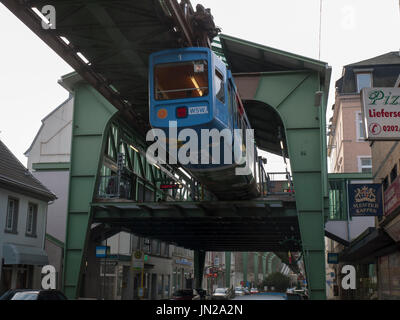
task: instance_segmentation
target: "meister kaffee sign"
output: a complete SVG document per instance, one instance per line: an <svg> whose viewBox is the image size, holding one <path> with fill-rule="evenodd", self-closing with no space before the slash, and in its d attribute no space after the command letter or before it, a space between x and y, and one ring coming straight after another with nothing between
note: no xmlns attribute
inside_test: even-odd
<svg viewBox="0 0 400 320"><path fill-rule="evenodd" d="M361 92L361 97L364 127L366 135L366 140L400 140L400 88L363 88Z"/></svg>

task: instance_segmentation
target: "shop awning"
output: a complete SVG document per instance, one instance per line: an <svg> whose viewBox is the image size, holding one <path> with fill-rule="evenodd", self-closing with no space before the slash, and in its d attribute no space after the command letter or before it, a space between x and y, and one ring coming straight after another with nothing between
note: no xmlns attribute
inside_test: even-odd
<svg viewBox="0 0 400 320"><path fill-rule="evenodd" d="M19 264L34 265L48 265L48 257L46 253L43 249L36 247L26 246L7 243L3 245L3 252L4 264L9 265Z"/></svg>
<svg viewBox="0 0 400 320"><path fill-rule="evenodd" d="M342 251L339 255L339 261L349 263L356 263L363 264L374 263L376 258L380 256L388 254L398 249L395 243L383 230L378 228L370 227L362 234L356 239L352 241L349 247Z"/></svg>

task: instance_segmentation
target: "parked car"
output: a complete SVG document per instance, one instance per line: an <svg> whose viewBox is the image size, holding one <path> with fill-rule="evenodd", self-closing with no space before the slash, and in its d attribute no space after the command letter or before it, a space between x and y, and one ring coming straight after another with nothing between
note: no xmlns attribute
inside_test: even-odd
<svg viewBox="0 0 400 320"><path fill-rule="evenodd" d="M200 300L200 294L194 289L181 289L183 290L178 290L173 293L171 300Z"/></svg>
<svg viewBox="0 0 400 320"><path fill-rule="evenodd" d="M0 296L0 300L11 300L12 297L18 292L28 291L31 289L8 289L4 294Z"/></svg>
<svg viewBox="0 0 400 320"><path fill-rule="evenodd" d="M3 300L68 300L66 296L60 291L58 290L41 290L27 289L23 290L17 289L7 293L7 298Z"/></svg>
<svg viewBox="0 0 400 320"><path fill-rule="evenodd" d="M248 288L246 287L243 288L243 289L245 293L245 295L250 295L250 292Z"/></svg>
<svg viewBox="0 0 400 320"><path fill-rule="evenodd" d="M215 300L222 300L229 299L233 298L235 294L233 289L227 288L217 288L212 296L212 299Z"/></svg>
<svg viewBox="0 0 400 320"><path fill-rule="evenodd" d="M235 290L235 295L238 296L244 296L245 294L244 288L242 287L236 287Z"/></svg>
<svg viewBox="0 0 400 320"><path fill-rule="evenodd" d="M194 293L194 296L192 300L206 300L207 298L207 291L203 289L193 289Z"/></svg>
<svg viewBox="0 0 400 320"><path fill-rule="evenodd" d="M250 291L251 294L254 294L259 293L258 289L256 288L251 288Z"/></svg>

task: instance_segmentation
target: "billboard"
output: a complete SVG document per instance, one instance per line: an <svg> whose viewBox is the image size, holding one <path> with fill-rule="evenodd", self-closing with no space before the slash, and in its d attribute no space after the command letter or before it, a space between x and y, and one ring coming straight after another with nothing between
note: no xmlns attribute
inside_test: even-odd
<svg viewBox="0 0 400 320"><path fill-rule="evenodd" d="M361 99L364 127L366 140L400 140L400 88L363 88L361 91Z"/></svg>
<svg viewBox="0 0 400 320"><path fill-rule="evenodd" d="M382 184L376 184L366 183L364 184L348 184L348 190L349 212L351 216L383 216L382 193Z"/></svg>
<svg viewBox="0 0 400 320"><path fill-rule="evenodd" d="M396 178L391 184L385 191L384 194L385 206L385 210L384 215L387 216L391 214L394 211L400 206L400 176L397 176Z"/></svg>

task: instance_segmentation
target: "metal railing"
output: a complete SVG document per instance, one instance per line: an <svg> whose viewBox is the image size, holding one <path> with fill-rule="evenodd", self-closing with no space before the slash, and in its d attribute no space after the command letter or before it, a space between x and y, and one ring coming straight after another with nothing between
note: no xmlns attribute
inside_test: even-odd
<svg viewBox="0 0 400 320"><path fill-rule="evenodd" d="M120 177L117 175L113 175L111 176L101 176L99 186L98 197L103 198L117 198L130 199L134 199L131 179L128 179L124 177Z"/></svg>

